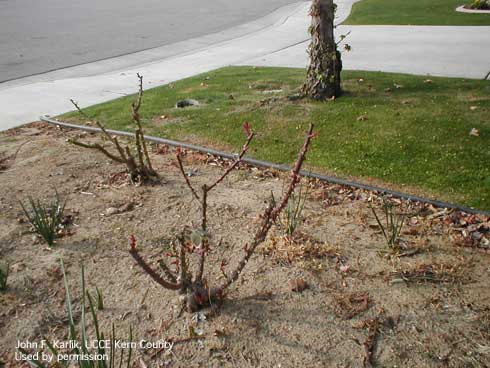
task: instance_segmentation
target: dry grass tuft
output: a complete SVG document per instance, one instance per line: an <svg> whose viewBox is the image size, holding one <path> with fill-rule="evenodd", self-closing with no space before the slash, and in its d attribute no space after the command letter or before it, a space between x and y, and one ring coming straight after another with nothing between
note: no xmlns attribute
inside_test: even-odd
<svg viewBox="0 0 490 368"><path fill-rule="evenodd" d="M395 271L390 274L390 282L391 284L403 282L408 283L451 283L469 281L467 269L469 264L460 262L458 263L438 263L428 264L426 263Z"/></svg>
<svg viewBox="0 0 490 368"><path fill-rule="evenodd" d="M334 296L334 311L337 316L346 320L351 319L364 312L369 308L370 304L370 298L368 293L356 292L346 294L338 294Z"/></svg>
<svg viewBox="0 0 490 368"><path fill-rule="evenodd" d="M271 256L276 262L289 263L295 263L301 266L311 268L311 266L322 267L318 263L318 261L330 258L340 258L340 253L339 248L325 242L321 242L313 238L309 235L301 231L297 231L291 236L273 234L268 241L261 249L260 253L264 255Z"/></svg>

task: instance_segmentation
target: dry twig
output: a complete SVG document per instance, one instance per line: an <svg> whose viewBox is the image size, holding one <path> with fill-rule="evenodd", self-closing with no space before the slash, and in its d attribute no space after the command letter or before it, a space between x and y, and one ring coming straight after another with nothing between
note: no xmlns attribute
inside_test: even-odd
<svg viewBox="0 0 490 368"><path fill-rule="evenodd" d="M379 317L377 317L363 322L368 329L368 336L363 345L364 349L363 368L373 368L373 357L376 343L376 339L378 334L379 324Z"/></svg>
<svg viewBox="0 0 490 368"><path fill-rule="evenodd" d="M396 271L391 273L391 282L392 284L401 282L410 283L433 282L431 283L447 283L454 282L458 279L464 279L464 275L461 264L455 264L436 263L432 264L422 264L409 269Z"/></svg>
<svg viewBox="0 0 490 368"><path fill-rule="evenodd" d="M139 112L141 105L143 93L143 78L140 74L136 74L139 80L139 90L136 102L132 102L132 118L136 126L135 134L136 158L129 146L122 147L116 136L112 136L105 128L103 124L97 120L95 120L96 125L100 128L104 135L113 145L116 149L117 153L111 153L99 143L84 143L74 139L70 139L69 142L81 147L85 148L98 150L112 160L118 163L125 164L132 182L137 181L142 182L154 178L158 178L158 175L152 166L145 140ZM88 119L87 114L79 107L78 103L71 99L71 102L82 116Z"/></svg>
<svg viewBox="0 0 490 368"><path fill-rule="evenodd" d="M19 145L19 146L15 152L15 153L11 155L7 155L3 152L0 153L0 172L7 170L12 164L15 160L19 152L23 146L31 142L32 141L26 141Z"/></svg>

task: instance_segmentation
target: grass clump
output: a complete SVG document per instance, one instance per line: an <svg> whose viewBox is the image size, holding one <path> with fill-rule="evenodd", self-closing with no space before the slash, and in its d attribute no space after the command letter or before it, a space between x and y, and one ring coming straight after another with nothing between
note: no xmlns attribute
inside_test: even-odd
<svg viewBox="0 0 490 368"><path fill-rule="evenodd" d="M80 368L98 368L131 367L132 357L132 328L129 329L129 338L124 341L128 343L128 351L127 356L123 349L116 355L117 350L115 343L118 339L116 338L114 325L113 323L108 345L111 347L109 348L104 347L106 339L104 333L99 330L99 322L95 302L85 288L85 278L83 264L81 271L82 296L81 301L81 321L78 332L74 314L74 310L63 262L61 260L61 268L63 275L66 297L66 304L69 329L68 334L69 340L74 342L75 347L68 352L62 352L55 348L51 342L45 341L50 353L54 357L53 361L57 367L71 367L75 365ZM95 335L92 340L88 334L88 326L86 312L87 307L89 308ZM37 360L28 361L32 366L40 368L47 368L51 366ZM104 342L104 344L98 344L97 348L93 350L89 349L89 342L94 340ZM20 353L27 355L29 354L25 349L19 348ZM63 360L68 355L74 359ZM96 358L98 359L88 359L88 357Z"/></svg>
<svg viewBox="0 0 490 368"><path fill-rule="evenodd" d="M48 206L39 200L35 200L31 197L28 197L29 210L21 201L20 203L24 213L30 223L33 227L36 233L42 237L49 247L53 247L58 231L61 227L63 219L63 215L66 203L61 200L57 191L55 197Z"/></svg>
<svg viewBox="0 0 490 368"><path fill-rule="evenodd" d="M96 296L95 301L96 299L96 304L97 310L104 310L104 302L103 295L99 288L97 286L96 289ZM87 297L91 300L93 300L92 297L88 291L87 292Z"/></svg>
<svg viewBox="0 0 490 368"><path fill-rule="evenodd" d="M370 206L372 212L375 218L377 223L381 230L386 243L389 248L395 250L400 248L399 244L400 240L400 235L406 219L407 215L404 213L398 213L394 204L390 201L383 197L382 200L382 209L384 220L380 217L373 206Z"/></svg>
<svg viewBox="0 0 490 368"><path fill-rule="evenodd" d="M454 10L465 3L465 0L419 0L415 1L395 0L364 0L353 5L351 14L343 24L356 25L444 25L467 26L486 26L490 25L490 17L486 14L472 14L457 12ZM477 0L473 2L483 3L487 0Z"/></svg>
<svg viewBox="0 0 490 368"><path fill-rule="evenodd" d="M299 186L299 189L293 192L285 209L284 210L282 225L286 236L292 236L300 224L303 218L303 211L305 203L308 193L308 186L304 190L304 186Z"/></svg>

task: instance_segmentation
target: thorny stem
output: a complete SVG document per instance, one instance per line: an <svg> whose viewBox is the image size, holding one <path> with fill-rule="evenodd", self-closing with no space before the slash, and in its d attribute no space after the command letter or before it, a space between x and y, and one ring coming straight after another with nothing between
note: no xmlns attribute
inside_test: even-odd
<svg viewBox="0 0 490 368"><path fill-rule="evenodd" d="M123 160L128 161L131 155L132 154L128 153L128 157L125 153L123 149L120 145L118 139L115 137L111 137L105 129L101 123L97 122L98 125L105 133L113 143L118 151L120 155ZM126 150L129 151L129 149Z"/></svg>
<svg viewBox="0 0 490 368"><path fill-rule="evenodd" d="M16 158L22 147L27 144L33 142L29 140L28 140L19 145L14 154L7 156L3 156L4 153L0 153L0 172L3 171L7 170L9 167L6 163L11 160L13 162Z"/></svg>
<svg viewBox="0 0 490 368"><path fill-rule="evenodd" d="M173 273L162 259L160 262L159 260L159 265L162 270L170 281L173 283L177 283L177 279Z"/></svg>
<svg viewBox="0 0 490 368"><path fill-rule="evenodd" d="M185 180L187 185L191 191L194 197L199 201L200 201L200 197L199 196L193 187L188 177L185 172L182 161L181 154L179 151L176 155L177 160L179 168Z"/></svg>
<svg viewBox="0 0 490 368"><path fill-rule="evenodd" d="M241 152L238 156L237 158L232 165L228 167L221 177L213 184L208 187L208 192L210 191L217 185L232 171L236 168L236 167L241 161L243 157L248 150L250 143L254 137L254 133L250 132L244 145L242 148Z"/></svg>
<svg viewBox="0 0 490 368"><path fill-rule="evenodd" d="M250 130L247 122L247 139L236 159L214 183L209 186L203 184L202 191L202 199L197 193L185 172L182 161L180 152L178 151L176 156L179 168L186 182L194 197L201 203L202 211L202 225L201 223L202 240L199 249L200 253L196 276L196 281L201 282L203 277L205 264L206 254L209 247L209 240L207 237L207 196L210 191L226 178L226 176L232 172L242 160L248 149L251 142L254 137L254 133Z"/></svg>
<svg viewBox="0 0 490 368"><path fill-rule="evenodd" d="M202 188L203 197L202 200L202 212L201 239L199 260L198 269L196 276L196 281L202 281L204 270L206 253L208 249L209 242L207 236L207 196L209 189L205 183Z"/></svg>
<svg viewBox="0 0 490 368"><path fill-rule="evenodd" d="M222 292L234 282L236 281L246 265L248 261L255 251L258 245L260 245L265 239L274 222L282 210L286 205L294 189L300 178L299 174L312 138L313 138L313 125L311 123L302 148L299 153L295 164L291 173L289 186L287 190L284 194L279 204L275 205L273 200L270 202L263 215L263 219L260 227L257 231L251 244L245 247L245 254L235 269L225 282L219 289Z"/></svg>
<svg viewBox="0 0 490 368"><path fill-rule="evenodd" d="M96 124L101 130L110 142L112 142L116 147L123 161L121 162L126 162L127 158L124 152L124 151L120 145L117 138L110 135L105 128L98 120L94 120ZM70 101L75 107L79 113L79 114L88 119L90 119L90 118L79 106L77 102L72 99L70 99ZM112 159L113 155L111 156L107 155ZM74 140L73 143L75 142ZM120 162L122 161L117 161Z"/></svg>
<svg viewBox="0 0 490 368"><path fill-rule="evenodd" d="M181 285L181 292L185 292L191 280L191 275L188 274L188 267L186 255L185 242L185 238L184 233L182 233L179 239L180 245L179 260L180 266L179 277L179 281Z"/></svg>
<svg viewBox="0 0 490 368"><path fill-rule="evenodd" d="M143 77L139 74L137 74L139 81L139 91L137 100L131 104L132 112L132 117L137 127L135 131L135 139L137 154L137 158L134 157L129 146L122 147L116 137L110 135L103 125L99 121L95 120L95 122L107 138L116 148L120 157L114 155L98 144L88 144L82 143L72 140L71 142L85 148L92 148L97 149L116 162L125 164L130 175L132 181L136 179L144 180L152 177L158 177L151 164L145 139L144 138L139 111L141 105L143 93ZM88 117L74 100L70 100L81 115L87 118Z"/></svg>
<svg viewBox="0 0 490 368"><path fill-rule="evenodd" d="M135 240L132 240L131 248L130 249L130 253L140 267L156 282L160 285L167 289L174 290L179 290L182 286L181 281L178 283L173 283L169 282L164 279L149 265L146 262L140 255L137 249Z"/></svg>
<svg viewBox="0 0 490 368"><path fill-rule="evenodd" d="M93 144L88 144L78 141L71 139L70 138L69 142L76 145L84 148L95 149L99 150L100 151L111 159L117 162L121 163L125 163L126 162L122 159L112 154L104 148L104 147L97 143Z"/></svg>
<svg viewBox="0 0 490 368"><path fill-rule="evenodd" d="M271 201L265 211L263 216L263 220L259 229L256 233L252 242L251 246L245 245L245 253L243 257L233 272L219 288L219 290L223 291L239 278L241 273L248 262L249 259L253 254L258 245L260 245L265 239L273 223L273 220L271 216L273 209L273 202Z"/></svg>
<svg viewBox="0 0 490 368"><path fill-rule="evenodd" d="M78 113L87 119L91 119L90 118L79 106L77 102L72 99L70 99L70 101L74 106L77 109Z"/></svg>
<svg viewBox="0 0 490 368"><path fill-rule="evenodd" d="M298 157L291 173L289 186L286 192L283 196L282 199L273 211L272 210L271 216L274 220L284 208L287 204L290 197L294 191L295 187L299 181L300 177L299 173L304 162L309 145L313 136L313 124L310 124L306 139L298 155Z"/></svg>
<svg viewBox="0 0 490 368"><path fill-rule="evenodd" d="M147 147L146 142L143 136L143 131L140 118L139 111L141 104L143 93L143 77L137 72L137 76L139 80L139 91L137 101L132 104L132 116L134 120L138 127L136 134L136 143L138 147L138 153L140 161L141 167L144 168L145 166L142 155L144 154L149 171L149 174L156 175L156 173L153 169L149 156Z"/></svg>

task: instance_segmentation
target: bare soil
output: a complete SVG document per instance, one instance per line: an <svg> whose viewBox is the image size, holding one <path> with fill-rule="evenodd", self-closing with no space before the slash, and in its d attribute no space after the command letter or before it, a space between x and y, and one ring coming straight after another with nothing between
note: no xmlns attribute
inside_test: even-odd
<svg viewBox="0 0 490 368"><path fill-rule="evenodd" d="M398 210L411 213L401 235L404 249L397 254L389 250L369 206L373 204L381 214L379 197L374 193L310 181L303 221L292 238L286 237L279 223L253 258L216 313L192 315L182 312L178 295L155 284L134 262L128 252L130 235L134 235L144 256L154 264L165 256L171 242L182 226L199 227L199 210L181 176L170 148L152 145L153 164L162 177L161 182L147 185L128 185L123 167L111 162L100 153L73 146L65 139L83 134L85 140L97 140L99 136L60 129L38 122L0 134L0 153L9 158L23 144L16 157L3 161L0 170L0 261L10 263L11 273L6 291L0 293L0 359L7 368L24 366L14 358L16 340L63 339L67 337L65 295L59 260L64 259L75 308L80 310L80 262L84 264L88 291L94 292L96 286L103 292L105 307L99 314L101 329L108 332L113 322L122 338L133 325L135 340L170 340L177 342L171 351L153 349L137 350L133 367L297 367L406 367L490 367L490 293L489 218L440 209L420 204L395 201ZM209 226L213 244L206 270L210 284L221 276L220 267L223 258L232 266L237 262L271 191L280 196L285 174L243 166L228 177L212 194L210 201ZM46 200L53 197L55 188L67 201L66 214L69 220L55 246L50 250L32 231L18 203L30 197ZM185 162L196 185L212 182L228 163L210 156L187 152Z"/></svg>

